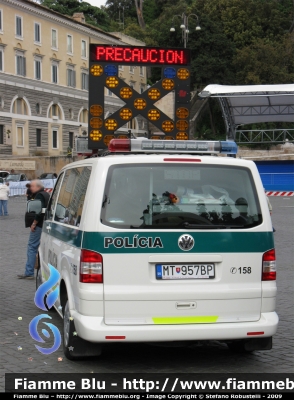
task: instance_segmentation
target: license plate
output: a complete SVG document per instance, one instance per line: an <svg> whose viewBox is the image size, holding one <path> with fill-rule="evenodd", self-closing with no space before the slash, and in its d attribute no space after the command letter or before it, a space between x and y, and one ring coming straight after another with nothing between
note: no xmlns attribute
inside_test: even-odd
<svg viewBox="0 0 294 400"><path fill-rule="evenodd" d="M182 265L160 264L156 264L156 279L166 280L179 279L213 279L215 276L215 268L214 264L188 264Z"/></svg>

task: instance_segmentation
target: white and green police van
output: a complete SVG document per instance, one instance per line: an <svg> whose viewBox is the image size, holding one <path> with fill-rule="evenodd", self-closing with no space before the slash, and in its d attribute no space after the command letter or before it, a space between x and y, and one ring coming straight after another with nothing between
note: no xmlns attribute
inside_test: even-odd
<svg viewBox="0 0 294 400"><path fill-rule="evenodd" d="M54 306L64 320L63 342L65 355L72 359L90 355L99 355L103 344L111 342L163 342L217 340L227 343L230 349L237 351L267 350L272 348L272 336L277 332L278 318L276 311L276 266L272 223L262 183L254 162L228 157L216 156L216 153L236 153L236 143L163 140L133 139L113 139L109 146L109 152L69 164L60 172L45 215L39 254L40 266L37 277L37 286L49 278L49 263L60 272L60 295Z"/></svg>

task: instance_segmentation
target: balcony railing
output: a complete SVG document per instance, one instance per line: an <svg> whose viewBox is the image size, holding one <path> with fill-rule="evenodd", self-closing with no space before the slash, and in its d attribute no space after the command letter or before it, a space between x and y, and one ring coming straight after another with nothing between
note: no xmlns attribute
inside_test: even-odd
<svg viewBox="0 0 294 400"><path fill-rule="evenodd" d="M279 144L287 142L294 143L294 129L274 129L270 130L236 130L236 143L241 144L260 144L264 143Z"/></svg>

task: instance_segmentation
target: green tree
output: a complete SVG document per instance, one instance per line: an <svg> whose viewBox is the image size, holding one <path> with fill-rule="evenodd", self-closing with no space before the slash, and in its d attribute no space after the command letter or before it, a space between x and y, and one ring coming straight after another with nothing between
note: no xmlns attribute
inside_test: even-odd
<svg viewBox="0 0 294 400"><path fill-rule="evenodd" d="M213 21L222 23L224 32L227 37L234 41L236 48L241 48L249 45L257 40L262 38L273 41L279 40L283 37L285 33L289 31L293 17L293 1L291 0L197 0L195 3L201 16L206 14Z"/></svg>
<svg viewBox="0 0 294 400"><path fill-rule="evenodd" d="M90 24L94 26L99 27L105 30L108 30L110 23L108 15L105 11L86 2L81 2L78 0L42 0L41 3L42 5L47 7L64 15L72 16L75 12L83 12L85 16L86 23Z"/></svg>
<svg viewBox="0 0 294 400"><path fill-rule="evenodd" d="M140 27L134 20L127 20L127 26L125 30L124 29L124 34L131 36L146 43L147 46L157 46L159 45L155 38L155 34L153 30L149 28L145 30Z"/></svg>
<svg viewBox="0 0 294 400"><path fill-rule="evenodd" d="M194 134L195 138L199 139L208 140L225 140L226 134L225 126L223 118L222 113L218 99L214 98L210 98L207 102L197 121Z"/></svg>
<svg viewBox="0 0 294 400"><path fill-rule="evenodd" d="M105 4L105 9L111 20L118 21L120 15L122 21L123 17L125 19L130 18L135 20L137 16L136 11L134 0L107 0Z"/></svg>
<svg viewBox="0 0 294 400"><path fill-rule="evenodd" d="M143 8L144 20L146 24L146 25L150 25L160 14L159 12L158 14L158 9L156 4L156 0L145 0L143 4Z"/></svg>
<svg viewBox="0 0 294 400"><path fill-rule="evenodd" d="M192 61L191 65L192 71L191 79L193 88L198 87L202 87L210 83L222 83L233 84L235 79L233 60L235 53L235 46L232 40L228 39L224 33L220 21L216 22L212 20L207 16L203 16L201 20L202 31L195 31L196 23L195 19L190 19L189 26L190 32L187 46L191 51ZM174 6L169 5L163 8L163 12L149 27L155 35L156 39L160 46L165 47L183 47L182 35L182 31L179 26L181 22L180 18L174 19L175 32L170 32L174 15L181 15L185 9L187 14L194 13L198 15L198 11L194 5L190 7L186 1L180 0ZM160 78L160 68L153 71L152 79L154 82Z"/></svg>
<svg viewBox="0 0 294 400"><path fill-rule="evenodd" d="M144 20L143 9L143 0L134 0L136 9L137 16L138 22L141 28L144 29L145 29L146 25Z"/></svg>
<svg viewBox="0 0 294 400"><path fill-rule="evenodd" d="M290 35L285 37L280 42L272 42L261 39L256 40L253 44L246 46L239 50L237 52L234 62L236 69L236 80L238 84L264 84L289 83L294 81L294 42Z"/></svg>

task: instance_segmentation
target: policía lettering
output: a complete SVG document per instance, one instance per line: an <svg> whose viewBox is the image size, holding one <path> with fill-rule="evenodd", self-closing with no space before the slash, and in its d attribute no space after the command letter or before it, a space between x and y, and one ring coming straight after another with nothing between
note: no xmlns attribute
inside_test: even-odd
<svg viewBox="0 0 294 400"><path fill-rule="evenodd" d="M116 248L163 248L163 245L160 237L154 237L156 238L148 237L138 237L138 235L134 235L133 238L125 237L114 237L116 238L109 237L105 237L104 240L104 248L110 248L108 247L113 246Z"/></svg>

